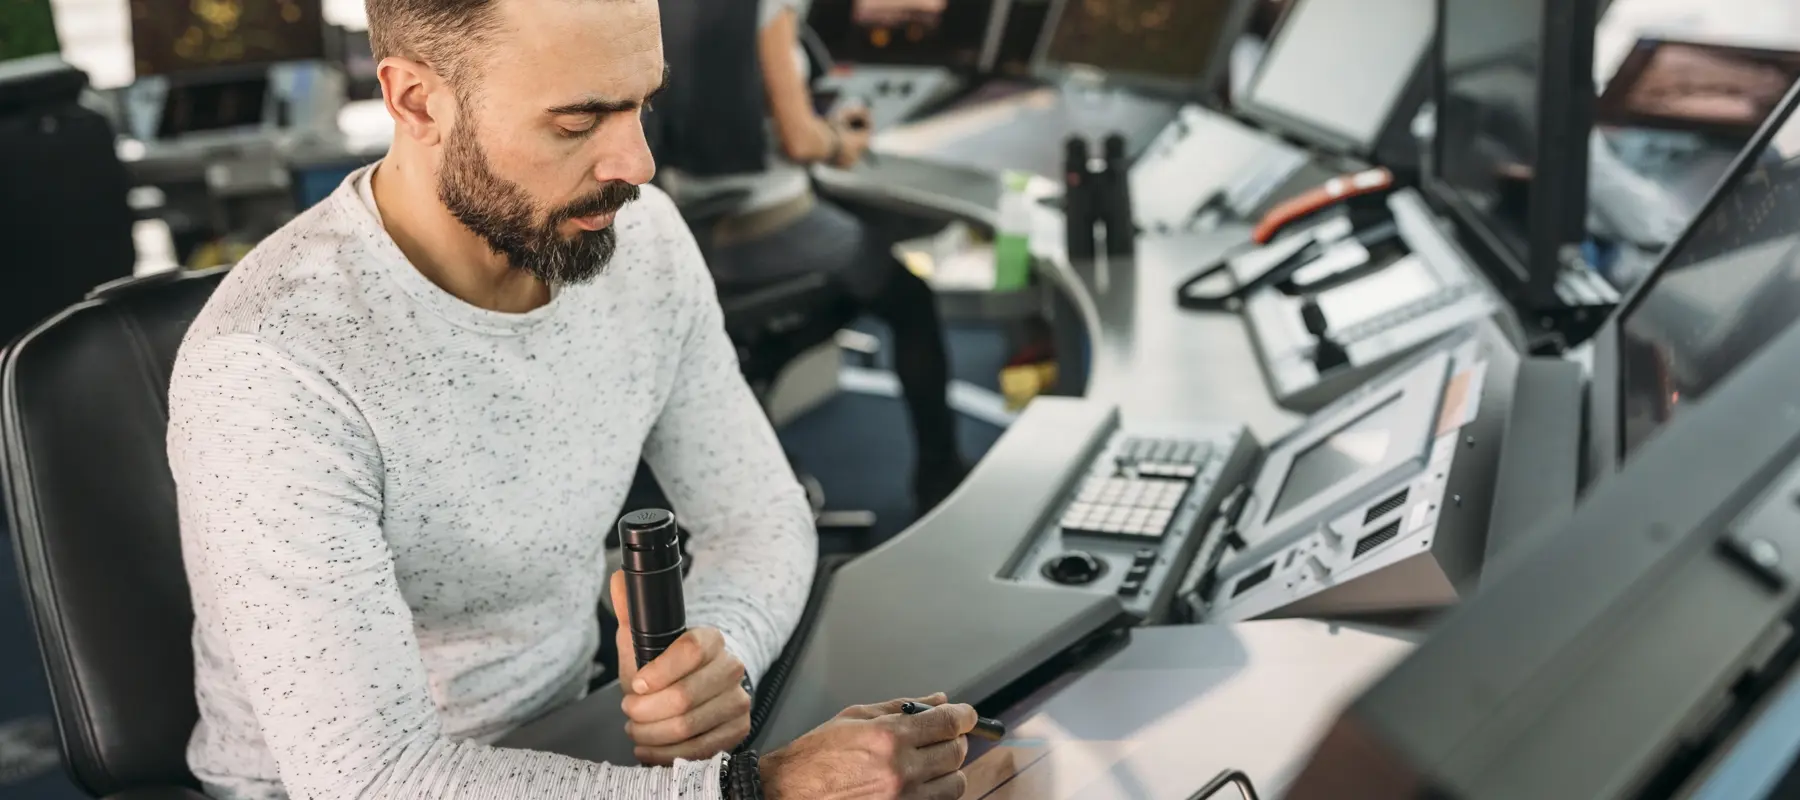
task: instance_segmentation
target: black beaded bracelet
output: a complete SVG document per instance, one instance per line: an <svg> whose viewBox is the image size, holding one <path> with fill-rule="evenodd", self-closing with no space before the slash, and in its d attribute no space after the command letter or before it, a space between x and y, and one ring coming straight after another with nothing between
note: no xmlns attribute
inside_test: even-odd
<svg viewBox="0 0 1800 800"><path fill-rule="evenodd" d="M744 751L731 755L721 771L722 794L726 800L763 800L758 755L753 751Z"/></svg>

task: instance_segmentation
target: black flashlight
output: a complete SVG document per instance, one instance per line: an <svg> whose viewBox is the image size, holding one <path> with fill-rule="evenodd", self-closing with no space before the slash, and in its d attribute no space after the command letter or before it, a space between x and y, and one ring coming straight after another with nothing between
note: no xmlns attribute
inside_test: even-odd
<svg viewBox="0 0 1800 800"><path fill-rule="evenodd" d="M652 661L685 633L685 608L682 583L682 558L675 515L667 510L651 508L634 511L620 518L618 527L629 608L629 623L637 665L640 669Z"/></svg>

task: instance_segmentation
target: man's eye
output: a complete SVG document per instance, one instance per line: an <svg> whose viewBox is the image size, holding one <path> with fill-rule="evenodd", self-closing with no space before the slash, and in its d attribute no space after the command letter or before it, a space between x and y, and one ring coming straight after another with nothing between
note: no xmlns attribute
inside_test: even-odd
<svg viewBox="0 0 1800 800"><path fill-rule="evenodd" d="M559 134L567 138L580 138L590 134L596 129L597 121L591 118L585 121L571 125L567 124L559 125Z"/></svg>

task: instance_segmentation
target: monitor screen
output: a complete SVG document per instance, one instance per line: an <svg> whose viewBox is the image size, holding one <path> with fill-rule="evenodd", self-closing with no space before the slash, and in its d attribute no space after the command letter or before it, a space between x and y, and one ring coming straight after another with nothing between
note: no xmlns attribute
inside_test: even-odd
<svg viewBox="0 0 1800 800"><path fill-rule="evenodd" d="M325 59L325 38L320 0L130 0L132 45L137 76L170 75L216 67L268 64L284 61Z"/></svg>
<svg viewBox="0 0 1800 800"><path fill-rule="evenodd" d="M961 72L979 70L996 0L814 0L807 19L835 61L853 64L940 66Z"/></svg>
<svg viewBox="0 0 1800 800"><path fill-rule="evenodd" d="M1800 52L1751 48L1706 43L1640 39L1629 53L1596 105L1596 121L1604 124L1705 131L1750 136L1771 113L1800 74Z"/></svg>
<svg viewBox="0 0 1800 800"><path fill-rule="evenodd" d="M208 82L174 88L168 93L158 125L158 137L167 140L194 133L258 127L265 121L270 80L263 76L250 76L227 81Z"/></svg>
<svg viewBox="0 0 1800 800"><path fill-rule="evenodd" d="M1620 315L1620 459L1626 458L1689 404L1699 400L1800 316L1800 117L1792 116L1792 98L1770 138L1747 151L1741 173L1726 181L1683 238L1664 254L1663 263Z"/></svg>
<svg viewBox="0 0 1800 800"><path fill-rule="evenodd" d="M1442 7L1442 79L1436 139L1438 176L1459 203L1476 217L1515 263L1529 263L1528 191L1537 167L1539 86L1544 0L1444 0Z"/></svg>
<svg viewBox="0 0 1800 800"><path fill-rule="evenodd" d="M1185 86L1201 91L1231 46L1247 6L1238 0L1060 0L1042 59L1049 65L1089 67L1125 81L1146 80L1160 84Z"/></svg>
<svg viewBox="0 0 1800 800"><path fill-rule="evenodd" d="M59 45L50 0L0 0L0 61L59 52Z"/></svg>
<svg viewBox="0 0 1800 800"><path fill-rule="evenodd" d="M992 71L1000 75L1011 77L1024 77L1030 75L1033 59L1048 21L1052 3L1048 0L1011 0L1007 9L1003 28L998 39Z"/></svg>
<svg viewBox="0 0 1800 800"><path fill-rule="evenodd" d="M1396 425L1393 414L1403 407L1398 394L1295 456L1268 517L1274 519L1338 483L1366 469L1381 464L1387 457Z"/></svg>
<svg viewBox="0 0 1800 800"><path fill-rule="evenodd" d="M1253 111L1267 111L1281 119L1299 121L1302 135L1315 128L1331 140L1319 144L1348 147L1363 154L1371 151L1430 44L1435 24L1435 0L1299 0L1287 11L1254 78L1240 104Z"/></svg>

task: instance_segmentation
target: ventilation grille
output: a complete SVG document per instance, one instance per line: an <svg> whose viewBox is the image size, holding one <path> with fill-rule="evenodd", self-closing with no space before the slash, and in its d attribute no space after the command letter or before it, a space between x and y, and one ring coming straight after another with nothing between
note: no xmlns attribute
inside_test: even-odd
<svg viewBox="0 0 1800 800"><path fill-rule="evenodd" d="M1396 520L1384 526L1378 530L1359 539L1354 549L1353 558L1360 557L1394 538L1400 530L1400 521Z"/></svg>
<svg viewBox="0 0 1800 800"><path fill-rule="evenodd" d="M1403 488L1401 491L1372 506L1367 510L1363 524L1367 525L1400 507L1405 503L1408 497L1408 490Z"/></svg>
<svg viewBox="0 0 1800 800"><path fill-rule="evenodd" d="M1241 579L1235 586L1232 594L1234 598L1265 581L1272 576L1276 563L1272 561Z"/></svg>

